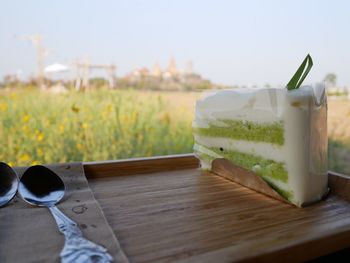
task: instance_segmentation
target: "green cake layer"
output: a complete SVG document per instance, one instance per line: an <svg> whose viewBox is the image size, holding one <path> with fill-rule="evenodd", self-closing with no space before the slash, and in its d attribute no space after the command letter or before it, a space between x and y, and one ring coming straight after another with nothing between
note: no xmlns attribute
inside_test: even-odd
<svg viewBox="0 0 350 263"><path fill-rule="evenodd" d="M199 145L219 155L237 165L249 170L252 170L256 174L262 177L272 188L282 196L288 200L292 200L293 196L293 192L278 187L274 181L280 181L284 183L288 183L288 174L283 163L270 160L255 155L243 153L237 151L225 150L221 148L210 147L206 147L197 143ZM212 161L217 158L203 152L197 150L196 153L202 161L206 162L210 165Z"/></svg>
<svg viewBox="0 0 350 263"><path fill-rule="evenodd" d="M221 127L209 122L207 122L209 126L208 128L198 128L200 127L193 128L193 132L199 135L213 137L222 137L234 139L238 140L242 140L258 142L265 142L278 145L284 145L284 130L283 123L281 122L264 123L260 124L252 122L247 121L235 120L218 120L226 125L228 127Z"/></svg>
<svg viewBox="0 0 350 263"><path fill-rule="evenodd" d="M286 183L288 182L288 174L285 168L285 164L281 162L276 162L272 160L266 159L257 155L250 154L244 153L238 151L228 150L222 148L210 147L203 146L196 142L196 144L206 148L211 151L228 160L232 161L234 164L253 171L258 175L264 177L269 177L275 180L280 181ZM210 158L214 159L215 158L208 155L205 157L206 159Z"/></svg>

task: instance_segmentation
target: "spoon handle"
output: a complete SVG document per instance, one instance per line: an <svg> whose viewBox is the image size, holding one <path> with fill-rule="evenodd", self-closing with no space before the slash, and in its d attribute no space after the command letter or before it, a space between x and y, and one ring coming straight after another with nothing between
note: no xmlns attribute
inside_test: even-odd
<svg viewBox="0 0 350 263"><path fill-rule="evenodd" d="M112 262L112 258L105 248L88 240L83 237L82 233L77 224L65 215L55 206L48 207L49 208L58 226L59 230L65 237L65 243L60 255L62 263L85 262L94 262L103 263Z"/></svg>

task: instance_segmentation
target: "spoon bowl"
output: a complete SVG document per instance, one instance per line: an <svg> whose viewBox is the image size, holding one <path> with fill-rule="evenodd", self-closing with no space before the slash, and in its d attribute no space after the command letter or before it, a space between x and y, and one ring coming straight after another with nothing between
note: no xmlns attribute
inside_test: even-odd
<svg viewBox="0 0 350 263"><path fill-rule="evenodd" d="M59 176L49 169L44 166L39 165L35 165L27 169L23 175L20 180L19 187L18 191L23 200L33 205L44 206L49 207L53 206L59 202L64 196L65 192L65 186L62 180Z"/></svg>
<svg viewBox="0 0 350 263"><path fill-rule="evenodd" d="M91 262L108 263L112 261L112 258L105 248L84 238L82 233L76 223L61 212L55 205L63 198L65 191L65 185L61 178L51 170L41 165L36 165L27 169L20 180L18 191L23 200L32 205L48 207L57 224L60 232L65 236L65 244L60 255L62 263L74 263Z"/></svg>
<svg viewBox="0 0 350 263"><path fill-rule="evenodd" d="M18 188L18 177L15 171L9 166L6 163L0 162L0 207L4 206L10 202L12 200L16 193Z"/></svg>

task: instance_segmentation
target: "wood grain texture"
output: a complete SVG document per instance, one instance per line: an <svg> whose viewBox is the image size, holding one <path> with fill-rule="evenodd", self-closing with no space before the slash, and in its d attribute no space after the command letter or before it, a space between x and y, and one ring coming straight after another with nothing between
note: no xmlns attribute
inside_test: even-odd
<svg viewBox="0 0 350 263"><path fill-rule="evenodd" d="M295 262L308 260L349 247L350 243L350 186L347 177L331 174L330 179L331 193L326 200L305 208L297 208L265 196L214 174L194 168L185 170L175 170L171 160L170 171L164 171L165 166L160 166L162 171L146 175L138 174L119 176L121 171L115 171L116 177L111 170L108 178L90 177L89 183L120 243L122 248L132 262L162 262L171 261L200 262L230 262L234 261L249 262ZM183 168L189 163L194 164L195 160L190 161L186 158L177 158L178 163L177 167ZM157 160L151 159L151 164L157 168ZM136 166L135 171L145 171ZM179 160L185 160L184 164ZM131 172L132 168L126 172Z"/></svg>
<svg viewBox="0 0 350 263"><path fill-rule="evenodd" d="M84 167L87 178L100 178L114 176L126 175L141 174L145 174L155 172L177 170L184 169L197 168L199 165L199 160L192 155L194 154L184 154L180 155L173 155L156 157L144 158L138 158L121 160L115 161L93 162L88 162L84 163Z"/></svg>

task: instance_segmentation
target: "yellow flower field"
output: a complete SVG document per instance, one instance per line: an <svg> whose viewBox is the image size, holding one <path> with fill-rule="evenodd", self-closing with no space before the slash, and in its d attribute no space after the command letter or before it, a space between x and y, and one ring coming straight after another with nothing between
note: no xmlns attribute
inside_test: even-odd
<svg viewBox="0 0 350 263"><path fill-rule="evenodd" d="M188 100L188 94L192 98L197 95L180 93L139 92L132 90L115 91L101 90L83 93L79 92L71 92L63 94L54 94L32 90L23 91L19 90L11 92L2 92L0 99L0 133L2 144L0 151L0 160L16 165L26 165L40 163L50 163L76 161L91 161L183 153L192 152L191 119L194 99Z"/></svg>
<svg viewBox="0 0 350 263"><path fill-rule="evenodd" d="M201 93L181 92L165 92L126 90L96 90L84 93L71 91L63 94L55 94L27 89L29 90L2 91L0 98L0 136L1 140L0 159L13 165L23 165L78 161L93 161L164 155L192 152L193 141L191 127L195 100L199 97ZM329 169L350 174L350 101L329 101L328 127L330 140L329 147Z"/></svg>

